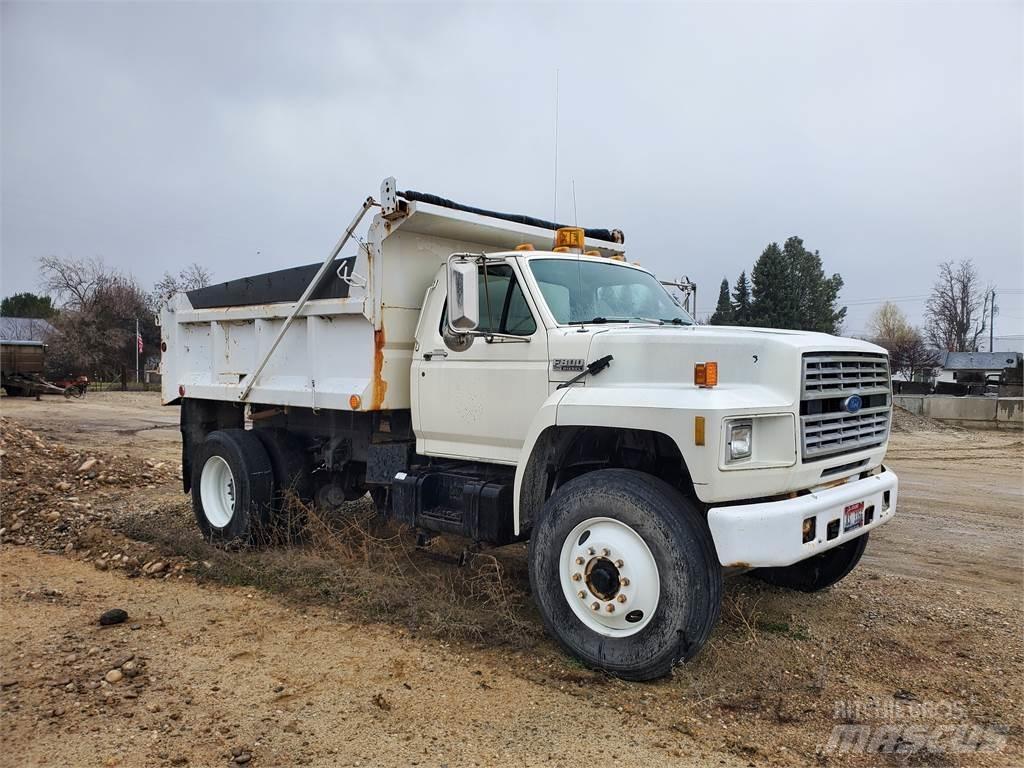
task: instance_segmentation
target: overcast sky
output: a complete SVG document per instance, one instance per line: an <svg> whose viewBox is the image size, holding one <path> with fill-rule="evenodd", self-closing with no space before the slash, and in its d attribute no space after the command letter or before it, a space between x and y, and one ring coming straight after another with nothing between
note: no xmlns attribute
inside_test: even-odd
<svg viewBox="0 0 1024 768"><path fill-rule="evenodd" d="M580 225L623 228L630 256L665 278L687 274L700 284L700 310L712 310L721 278L749 268L765 245L796 233L846 280L847 332L859 333L877 301L892 296L918 322L939 261L969 257L1002 294L996 334L1024 334L1024 5L1017 3L789 3L661 5L233 4L2 3L2 293L38 288L35 260L42 255L100 256L149 285L164 272L197 260L223 279L322 259L365 196L375 194L384 175L396 175L400 187L428 191L484 207L550 217L553 211L554 83L559 70L558 217L571 222L573 179Z"/></svg>

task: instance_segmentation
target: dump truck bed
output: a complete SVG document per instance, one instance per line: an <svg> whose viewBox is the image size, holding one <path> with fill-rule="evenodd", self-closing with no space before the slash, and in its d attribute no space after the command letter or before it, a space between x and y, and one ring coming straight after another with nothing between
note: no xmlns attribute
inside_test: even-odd
<svg viewBox="0 0 1024 768"><path fill-rule="evenodd" d="M246 402L320 409L368 411L411 408L409 376L416 328L425 293L452 252L503 252L526 242L541 250L552 247L552 229L413 199L401 201L399 207L376 214L357 256L337 259L323 281L299 312L245 398ZM163 402L170 405L183 397L238 402L319 265L294 267L239 279L173 297L161 314L163 352L161 365ZM622 246L588 237L587 246L607 255L622 253Z"/></svg>

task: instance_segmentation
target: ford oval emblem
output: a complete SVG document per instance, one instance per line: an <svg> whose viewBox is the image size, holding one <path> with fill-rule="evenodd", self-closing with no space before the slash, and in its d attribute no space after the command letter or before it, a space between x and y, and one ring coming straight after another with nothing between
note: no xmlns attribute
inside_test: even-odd
<svg viewBox="0 0 1024 768"><path fill-rule="evenodd" d="M863 406L862 398L858 395L851 395L844 400L842 404L842 409L849 413L854 414L860 411Z"/></svg>

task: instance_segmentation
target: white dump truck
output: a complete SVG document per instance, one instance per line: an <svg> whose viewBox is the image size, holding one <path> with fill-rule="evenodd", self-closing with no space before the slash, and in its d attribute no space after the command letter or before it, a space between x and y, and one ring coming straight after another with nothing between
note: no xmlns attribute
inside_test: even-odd
<svg viewBox="0 0 1024 768"><path fill-rule="evenodd" d="M432 195L400 191L389 177L376 200L369 197L324 262L221 283L174 297L161 314L163 403L180 404L184 481L201 533L213 542L235 545L259 540L282 513L283 491L327 503L370 495L381 514L430 536L442 532L494 547L527 540L532 591L548 632L583 663L631 680L651 679L698 653L719 617L723 573L741 569L776 585L809 592L828 587L847 575L861 558L871 530L893 518L898 478L883 466L891 419L890 374L885 350L862 341L807 332L698 325L651 272L626 260L624 237L619 230L586 230L464 206ZM376 209L364 241L356 233L369 210ZM352 237L360 240L356 256L340 257Z"/></svg>

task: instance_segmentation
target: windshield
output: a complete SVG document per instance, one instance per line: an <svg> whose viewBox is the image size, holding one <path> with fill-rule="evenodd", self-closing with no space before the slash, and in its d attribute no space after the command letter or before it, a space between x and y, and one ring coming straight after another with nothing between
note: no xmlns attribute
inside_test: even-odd
<svg viewBox="0 0 1024 768"><path fill-rule="evenodd" d="M638 321L690 325L694 322L658 281L647 272L620 265L613 261L600 262L580 259L535 259L528 262L546 303L559 324L622 322Z"/></svg>

